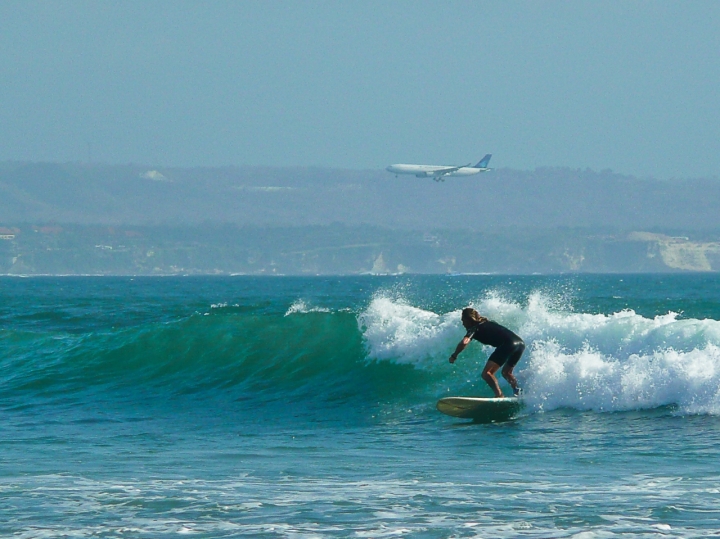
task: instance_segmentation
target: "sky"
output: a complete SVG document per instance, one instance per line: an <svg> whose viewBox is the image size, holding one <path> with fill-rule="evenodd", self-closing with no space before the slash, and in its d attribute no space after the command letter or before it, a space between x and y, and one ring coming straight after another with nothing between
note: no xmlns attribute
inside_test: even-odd
<svg viewBox="0 0 720 539"><path fill-rule="evenodd" d="M541 167L588 168L657 179L720 177L720 2L612 1L300 1L66 1L0 0L0 160L149 164L159 166L312 166L354 169L380 169L392 163L465 164L492 152L491 166L530 170Z"/></svg>

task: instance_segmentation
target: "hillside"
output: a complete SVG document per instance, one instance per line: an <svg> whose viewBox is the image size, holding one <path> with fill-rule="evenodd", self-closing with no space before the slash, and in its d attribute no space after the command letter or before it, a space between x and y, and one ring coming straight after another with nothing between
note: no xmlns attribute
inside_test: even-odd
<svg viewBox="0 0 720 539"><path fill-rule="evenodd" d="M356 171L303 168L205 168L191 169L69 164L1 163L0 168L0 274L219 274L464 273L482 272L507 273L720 271L720 181L709 179L659 181L586 170L546 169L526 172L502 169L471 178L453 178L439 184L428 179L398 178L384 171Z"/></svg>
<svg viewBox="0 0 720 539"><path fill-rule="evenodd" d="M81 225L61 225L43 226L21 224L12 228L0 227L0 274L15 275L61 274L138 275L201 274L302 275L329 274L450 273L557 273L578 272L613 273L700 271L720 271L720 243L646 232L629 233L565 228L557 229L511 228L482 232L467 230L437 229L425 232L364 226L328 225L316 226L266 227L227 225L202 225L179 227L148 226L144 227Z"/></svg>
<svg viewBox="0 0 720 539"><path fill-rule="evenodd" d="M402 229L522 227L611 227L626 230L711 230L720 228L720 179L705 179L664 181L636 178L612 173L562 169L540 169L531 172L501 169L471 178L455 178L439 183L430 180L394 176L382 170L361 171L305 168L263 168L241 167L187 169L68 164L1 163L0 168L0 225L16 222L143 225L154 224L185 225L208 223L285 226L339 224L361 224Z"/></svg>

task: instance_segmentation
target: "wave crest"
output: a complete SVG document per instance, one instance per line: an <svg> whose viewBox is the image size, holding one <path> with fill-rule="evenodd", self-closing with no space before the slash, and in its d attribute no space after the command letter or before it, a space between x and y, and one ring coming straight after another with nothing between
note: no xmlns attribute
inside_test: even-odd
<svg viewBox="0 0 720 539"><path fill-rule="evenodd" d="M285 316L289 316L295 314L305 314L313 312L316 313L329 313L332 311L327 308L309 306L303 299L295 300L285 313Z"/></svg>
<svg viewBox="0 0 720 539"><path fill-rule="evenodd" d="M516 331L527 342L527 351L516 372L524 387L530 409L545 410L567 407L583 410L620 411L675 405L683 413L720 413L720 322L709 319L681 319L677 313L669 312L648 319L629 309L609 314L578 313L565 303L540 292L533 292L521 303L508 300L496 293L490 293L472 305L484 315ZM460 310L439 314L412 306L403 301L382 296L374 298L366 310L359 315L358 322L363 333L369 359L411 364L420 369L435 369L446 365L447 358L464 333L460 320ZM479 378L479 367L493 349L476 343L465 351L457 368L464 374L473 369L472 377Z"/></svg>

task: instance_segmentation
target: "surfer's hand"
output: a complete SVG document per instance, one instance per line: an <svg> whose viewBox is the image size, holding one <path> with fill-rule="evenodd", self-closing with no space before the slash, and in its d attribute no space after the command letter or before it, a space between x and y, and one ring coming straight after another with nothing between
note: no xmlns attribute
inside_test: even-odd
<svg viewBox="0 0 720 539"><path fill-rule="evenodd" d="M457 358L457 356L453 354L453 355L450 356L449 361L451 364L454 363Z"/></svg>

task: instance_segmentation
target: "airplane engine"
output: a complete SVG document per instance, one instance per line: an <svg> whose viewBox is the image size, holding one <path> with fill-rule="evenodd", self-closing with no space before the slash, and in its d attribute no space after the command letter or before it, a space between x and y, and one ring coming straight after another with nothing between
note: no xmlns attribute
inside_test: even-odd
<svg viewBox="0 0 720 539"><path fill-rule="evenodd" d="M416 177L419 178L425 178L429 176L430 175L426 172L423 172L416 174Z"/></svg>

